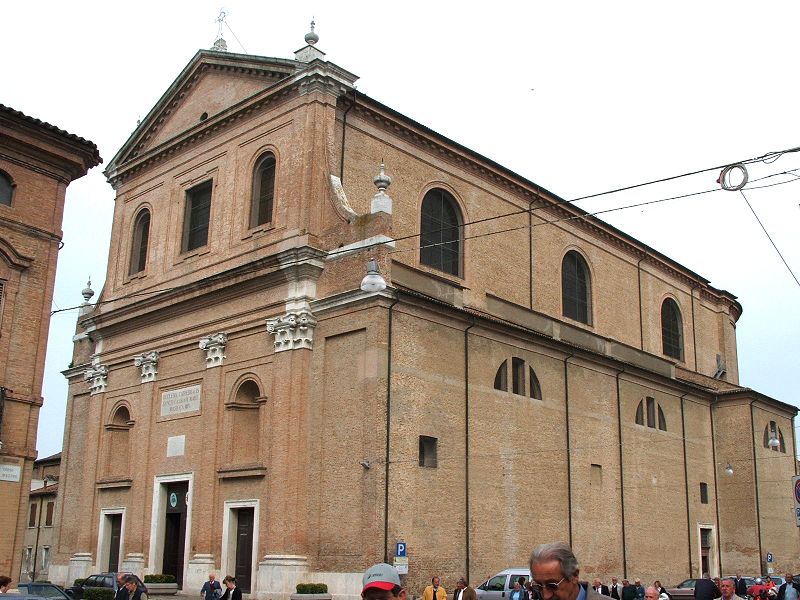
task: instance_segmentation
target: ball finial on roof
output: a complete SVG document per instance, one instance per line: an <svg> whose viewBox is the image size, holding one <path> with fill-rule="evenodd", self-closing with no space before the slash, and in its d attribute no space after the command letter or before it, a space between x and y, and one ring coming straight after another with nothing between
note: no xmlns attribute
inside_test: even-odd
<svg viewBox="0 0 800 600"><path fill-rule="evenodd" d="M319 37L314 31L315 26L315 22L312 16L312 20L310 26L310 32L306 34L304 39L308 45L314 45L319 41Z"/></svg>
<svg viewBox="0 0 800 600"><path fill-rule="evenodd" d="M95 293L91 287L91 280L89 279L87 283L87 287L83 289L81 293L84 299L85 303L88 303Z"/></svg>

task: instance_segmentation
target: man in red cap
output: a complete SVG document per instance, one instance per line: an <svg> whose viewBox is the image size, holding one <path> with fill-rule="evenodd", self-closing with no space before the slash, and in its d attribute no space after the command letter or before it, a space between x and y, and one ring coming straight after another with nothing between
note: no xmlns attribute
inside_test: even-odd
<svg viewBox="0 0 800 600"><path fill-rule="evenodd" d="M369 568L364 574L362 580L362 588L361 597L365 600L406 600L406 590L402 588L399 575L394 567L385 563L379 563Z"/></svg>

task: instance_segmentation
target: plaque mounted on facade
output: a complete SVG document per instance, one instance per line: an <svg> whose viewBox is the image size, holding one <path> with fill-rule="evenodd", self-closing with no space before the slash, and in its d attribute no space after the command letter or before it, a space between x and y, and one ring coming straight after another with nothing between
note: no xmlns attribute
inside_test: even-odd
<svg viewBox="0 0 800 600"><path fill-rule="evenodd" d="M188 416L195 413L199 413L201 408L201 384L194 385L163 391L161 394L161 404L160 417L165 418L183 416Z"/></svg>

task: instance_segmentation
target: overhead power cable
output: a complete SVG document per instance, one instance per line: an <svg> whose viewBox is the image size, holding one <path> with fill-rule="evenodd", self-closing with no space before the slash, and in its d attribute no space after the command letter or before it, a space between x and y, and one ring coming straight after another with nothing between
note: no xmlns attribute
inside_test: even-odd
<svg viewBox="0 0 800 600"><path fill-rule="evenodd" d="M550 220L544 220L539 223L479 234L461 239L471 239L572 220L577 220L627 209L720 191L721 187L712 189L647 201ZM442 228L428 233L440 233L454 229L515 216L553 207L553 204L537 207L527 208L474 220L457 225ZM699 173L714 171L720 167L714 167L630 186L564 201L566 205L588 198L596 197L676 179ZM131 293L107 300L99 300L91 305L95 306L141 296L150 296L179 289L181 285L155 290ZM754 182L782 175L790 175L796 177L796 179L760 187L770 187L774 185L782 185L800 180L800 176L792 172L800 170L798 168L771 174L751 181ZM451 242L438 242L414 248L393 250L390 254L414 251L424 248L446 244ZM397 242L420 237L421 232L393 238L392 242ZM79 305L51 311L51 315L79 309L86 305ZM386 242L377 242L359 247L358 252L367 251ZM786 153L800 151L800 147L778 153L770 153L763 156L779 156ZM329 252L328 257L347 252L352 253L353 249L341 250L337 249ZM748 164L762 159L758 158L740 162Z"/></svg>

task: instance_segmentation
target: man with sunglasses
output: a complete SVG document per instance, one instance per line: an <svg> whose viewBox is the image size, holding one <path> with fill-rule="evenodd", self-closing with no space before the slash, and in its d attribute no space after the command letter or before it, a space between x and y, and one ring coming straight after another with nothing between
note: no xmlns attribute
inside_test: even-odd
<svg viewBox="0 0 800 600"><path fill-rule="evenodd" d="M605 597L597 593L589 585L585 588L581 586L578 579L579 573L578 561L568 544L561 542L538 545L533 551L529 561L532 578L532 588L538 592L543 600L605 600Z"/></svg>

